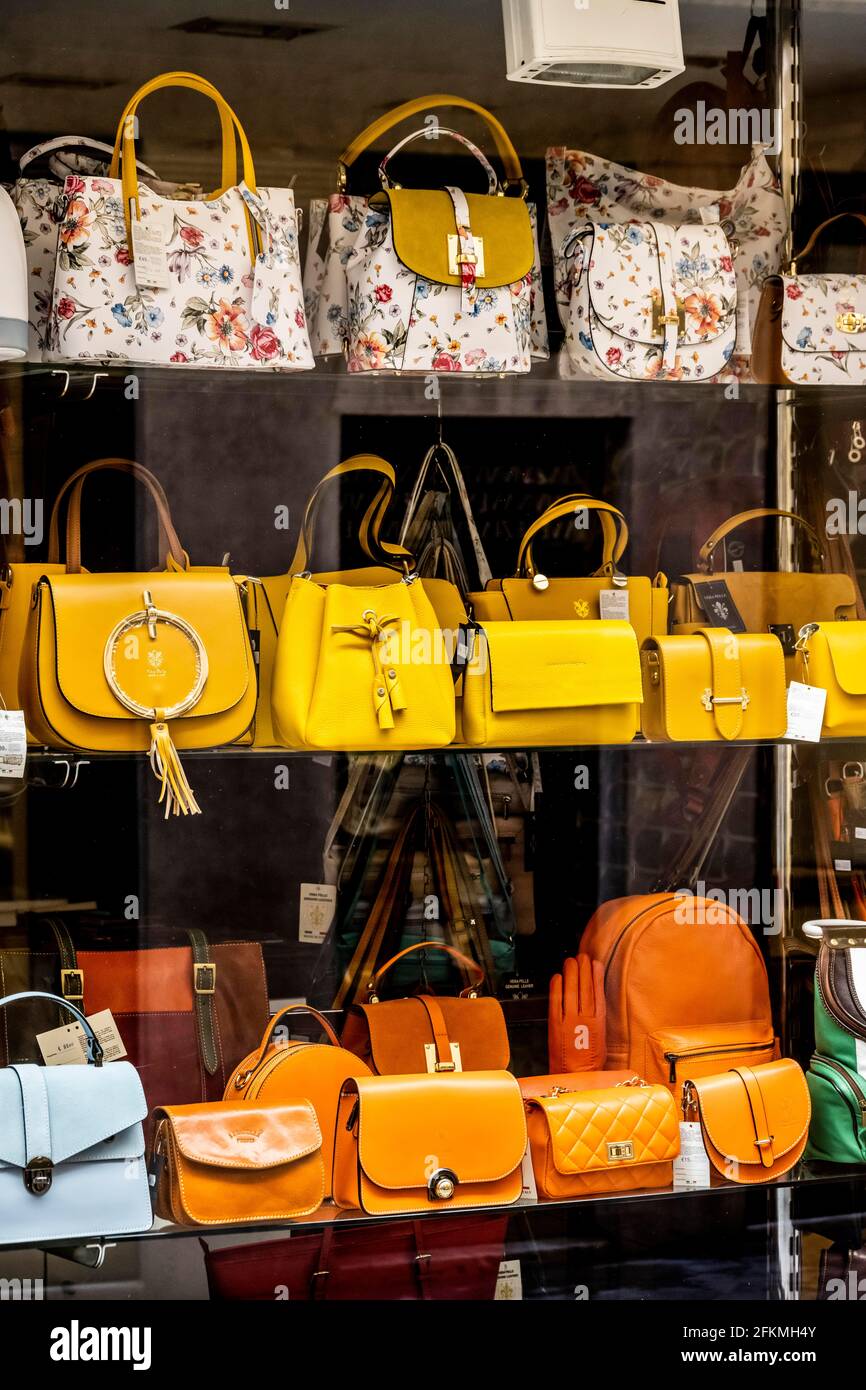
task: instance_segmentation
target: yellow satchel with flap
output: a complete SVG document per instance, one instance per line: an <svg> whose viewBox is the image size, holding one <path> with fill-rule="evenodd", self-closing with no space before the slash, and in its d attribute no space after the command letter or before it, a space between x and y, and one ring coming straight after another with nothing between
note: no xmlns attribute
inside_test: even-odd
<svg viewBox="0 0 866 1390"><path fill-rule="evenodd" d="M794 678L802 683L823 689L827 692L823 718L822 734L827 737L861 737L866 734L866 621L807 623L801 630L798 637Z"/></svg>
<svg viewBox="0 0 866 1390"><path fill-rule="evenodd" d="M659 574L654 580L641 576L625 576L619 567L628 543L629 531L623 512L608 503L579 492L558 499L528 527L521 541L515 573L511 578L490 580L483 591L468 594L473 616L480 622L518 620L594 620L625 617L634 627L639 644L653 633L667 633L669 592L665 575ZM599 517L603 538L602 564L592 575L581 577L551 577L537 568L532 546L541 531L557 522L584 512ZM617 609L608 612L608 603Z"/></svg>
<svg viewBox="0 0 866 1390"><path fill-rule="evenodd" d="M34 585L18 683L28 729L39 744L85 752L149 752L167 815L200 811L178 755L178 749L209 748L239 741L247 734L254 716L257 690L255 668L242 602L242 581L221 567L193 567L177 541L182 567L173 558L173 543L164 572L90 573L80 563L80 475L67 512L67 562L60 572L46 566ZM156 501L153 476L136 464L126 468L145 483Z"/></svg>
<svg viewBox="0 0 866 1390"><path fill-rule="evenodd" d="M551 621L538 622L486 622L474 630L473 650L463 677L462 726L466 743L473 746L516 747L618 743L631 741L637 731L642 697L639 652L634 628L625 621L592 620L583 622Z"/></svg>
<svg viewBox="0 0 866 1390"><path fill-rule="evenodd" d="M642 732L649 741L746 741L783 738L788 724L785 664L781 643L773 634L734 634L724 628L704 628L692 634L648 638L641 651L643 686Z"/></svg>

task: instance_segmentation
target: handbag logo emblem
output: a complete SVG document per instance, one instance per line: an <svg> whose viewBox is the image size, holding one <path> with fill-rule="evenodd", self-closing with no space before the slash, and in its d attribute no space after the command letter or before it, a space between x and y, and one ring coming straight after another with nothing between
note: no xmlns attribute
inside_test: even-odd
<svg viewBox="0 0 866 1390"><path fill-rule="evenodd" d="M164 667L164 653L159 649L147 652L147 663L151 671L162 674Z"/></svg>
<svg viewBox="0 0 866 1390"><path fill-rule="evenodd" d="M590 609L588 601L582 599L574 602L573 606L576 617L583 619L588 618Z"/></svg>
<svg viewBox="0 0 866 1390"><path fill-rule="evenodd" d="M606 1146L608 1162L616 1162L633 1160L635 1156L633 1141L621 1141L617 1142L608 1142Z"/></svg>

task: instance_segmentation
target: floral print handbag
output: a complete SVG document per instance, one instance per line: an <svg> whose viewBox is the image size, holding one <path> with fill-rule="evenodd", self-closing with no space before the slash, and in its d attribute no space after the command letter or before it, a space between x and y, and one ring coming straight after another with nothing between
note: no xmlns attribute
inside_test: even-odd
<svg viewBox="0 0 866 1390"><path fill-rule="evenodd" d="M308 369L314 365L303 308L296 211L290 188L257 188L250 148L236 115L210 83L189 73L168 73L140 87L123 112L108 177L68 175L64 187L64 210L59 227L49 335L48 358L189 365L198 367ZM164 86L180 86L201 92L217 104L223 134L223 182L213 195L172 198L137 177L134 142L137 106L147 94ZM242 179L237 181L235 136L242 154ZM136 218L142 248L138 251L133 231Z"/></svg>
<svg viewBox="0 0 866 1390"><path fill-rule="evenodd" d="M49 344L52 293L57 255L58 231L64 216L66 204L63 189L67 176L105 176L113 153L111 146L80 136L61 136L35 146L26 152L19 161L19 177L11 187L10 194L21 224L27 257L29 304L28 360L39 362ZM147 165L139 164L139 172L150 181L157 177ZM166 192L170 185L159 185Z"/></svg>
<svg viewBox="0 0 866 1390"><path fill-rule="evenodd" d="M405 103L368 127L342 155L339 163L341 192L311 205L304 292L315 354L345 353L349 372L389 372L505 374L529 372L533 357L548 357L535 213L525 201L526 186L516 152L501 125L487 112L464 98L433 95ZM435 133L459 140L481 164L488 181L487 194L466 194L460 189L406 190L392 182L387 167L399 149L431 131L416 130L393 148L380 165L381 191L372 197L347 194L345 187L347 167L381 134L408 117L438 105L467 107L482 116L491 131L508 176L502 185L485 155L460 133L437 125ZM524 198L500 196L518 185Z"/></svg>
<svg viewBox="0 0 866 1390"><path fill-rule="evenodd" d="M778 270L788 221L783 199L763 146L757 144L734 189L725 192L682 186L632 170L589 153L557 147L547 152L548 215L553 249L556 297L565 333L566 352L560 358L564 374L587 370L590 358L579 337L583 326L571 301L577 294L581 259L575 257L575 234L584 230L587 223L638 224L641 240L652 247L651 229L660 225L672 228L679 259L695 262L684 275L685 300L692 296L691 334L677 364L667 367L655 341L636 375L682 379L749 380L751 335L764 278ZM731 300L730 271L719 248L719 231L727 237L736 280L736 339L720 370L707 370L707 359L716 368L719 336L729 345L726 304ZM707 229L712 231L709 260L719 256L710 279L701 259L707 252L702 234ZM619 344L609 342L591 370L592 375L608 376L607 350ZM703 364L695 359L696 345L713 341L716 347ZM627 375L620 362L615 363L616 375ZM724 335L716 331L720 320L727 322ZM626 336L636 324L626 322ZM642 291L648 288L638 276ZM698 257L690 254L697 245Z"/></svg>
<svg viewBox="0 0 866 1390"><path fill-rule="evenodd" d="M846 274L799 274L797 266L812 250L825 228L844 217L853 216L866 226L866 214L853 212L836 214L817 227L806 245L781 275L769 278L762 293L754 339L754 373L759 382L780 385L864 385L866 381L866 276Z"/></svg>

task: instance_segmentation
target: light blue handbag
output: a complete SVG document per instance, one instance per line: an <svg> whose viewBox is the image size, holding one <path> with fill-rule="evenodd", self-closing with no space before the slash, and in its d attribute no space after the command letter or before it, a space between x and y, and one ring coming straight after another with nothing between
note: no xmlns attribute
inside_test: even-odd
<svg viewBox="0 0 866 1390"><path fill-rule="evenodd" d="M0 999L0 1008L36 998L48 999L70 1012L83 1027L88 1046L88 1065L41 1066L21 1063L0 1069L0 1244L23 1244L145 1231L152 1226L152 1214L145 1160L142 1122L148 1110L139 1075L130 1062L118 1061L103 1065L103 1049L84 1015L66 1000L43 992L23 992Z"/></svg>

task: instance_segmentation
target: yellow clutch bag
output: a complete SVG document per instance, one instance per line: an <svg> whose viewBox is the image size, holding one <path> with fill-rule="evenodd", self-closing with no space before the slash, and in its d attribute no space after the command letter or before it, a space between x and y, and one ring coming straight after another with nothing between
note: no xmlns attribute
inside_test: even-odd
<svg viewBox="0 0 866 1390"><path fill-rule="evenodd" d="M638 730L641 699L640 657L634 629L624 620L488 622L474 629L474 647L463 678L462 725L466 743L475 746L547 746L630 742Z"/></svg>
<svg viewBox="0 0 866 1390"><path fill-rule="evenodd" d="M692 634L650 638L644 644L641 654L643 685L642 731L649 741L734 741L782 738L787 727L785 658L779 638L769 634L733 634L726 628L703 628Z"/></svg>
<svg viewBox="0 0 866 1390"><path fill-rule="evenodd" d="M149 752L167 814L195 814L199 809L178 755L178 749L210 748L242 740L253 721L257 690L255 667L240 593L243 583L223 568L192 568L181 549L184 568L142 573L90 573L81 567L78 528L79 493L75 509L71 499L67 530L67 563L59 573L48 567L35 584L19 675L19 689L27 727L37 742L53 748L100 752Z"/></svg>
<svg viewBox="0 0 866 1390"><path fill-rule="evenodd" d="M822 731L826 737L860 737L866 734L866 621L807 623L799 632L795 664L795 680L821 688L827 692Z"/></svg>

